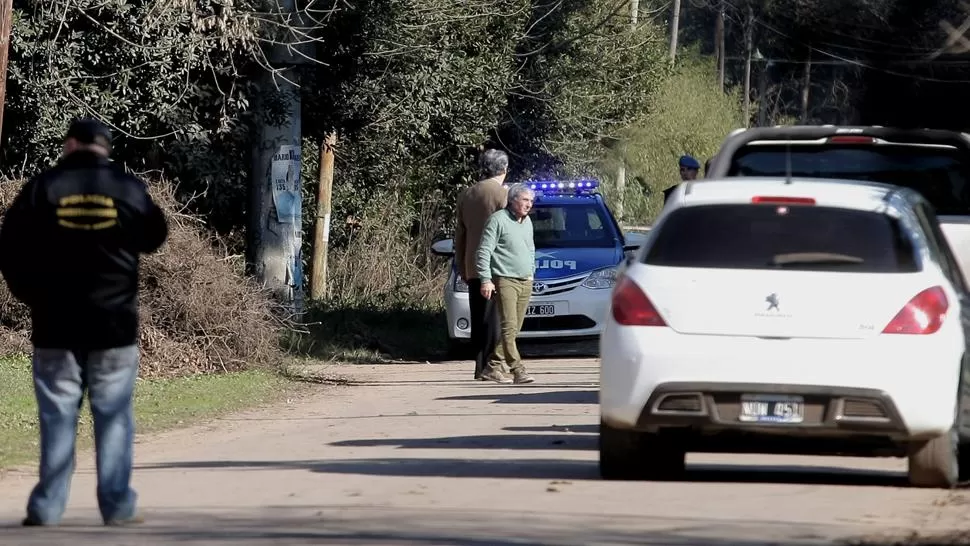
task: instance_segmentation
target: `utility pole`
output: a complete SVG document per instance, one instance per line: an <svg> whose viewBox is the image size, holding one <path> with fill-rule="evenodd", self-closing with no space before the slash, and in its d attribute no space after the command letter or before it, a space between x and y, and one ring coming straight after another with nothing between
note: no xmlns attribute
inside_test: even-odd
<svg viewBox="0 0 970 546"><path fill-rule="evenodd" d="M758 119L758 126L761 127L766 126L767 122L767 102L766 98L767 92L767 83L769 71L772 64L770 60L767 60L761 72L759 84Z"/></svg>
<svg viewBox="0 0 970 546"><path fill-rule="evenodd" d="M720 0L718 10L716 21L715 34L716 47L718 52L717 58L718 66L718 85L721 92L724 92L726 58L727 57L725 36L726 32L725 25L725 0Z"/></svg>
<svg viewBox="0 0 970 546"><path fill-rule="evenodd" d="M294 315L302 314L304 301L302 255L302 213L301 150L302 138L301 115L301 99L296 68L305 58L288 50L287 41L298 42L293 36L285 36L268 48L267 57L277 72L265 71L255 102L259 123L254 148L249 217L249 263L252 273L285 304ZM299 20L294 0L276 0L276 14L285 25L295 25Z"/></svg>
<svg viewBox="0 0 970 546"><path fill-rule="evenodd" d="M747 128L750 124L750 102L751 68L753 49L753 37L754 15L752 6L748 2L747 11L747 20L745 28L745 37L746 57L744 81L744 91L743 110L745 125Z"/></svg>
<svg viewBox="0 0 970 546"><path fill-rule="evenodd" d="M318 187L317 208L315 223L311 272L311 300L320 301L327 297L329 293L327 283L328 251L331 211L332 188L334 173L334 148L336 144L336 133L330 133L320 145L320 161Z"/></svg>
<svg viewBox="0 0 970 546"><path fill-rule="evenodd" d="M3 117L3 113L5 106L7 71L9 54L9 47L12 23L12 0L0 0L0 136L2 136Z"/></svg>
<svg viewBox="0 0 970 546"><path fill-rule="evenodd" d="M808 123L809 115L809 106L811 79L811 55L812 51L810 46L806 54L806 59L804 65L801 99L801 123L804 124Z"/></svg>
<svg viewBox="0 0 970 546"><path fill-rule="evenodd" d="M676 59L676 54L678 45L679 25L681 6L681 0L673 0L670 45L670 55L671 63L674 63Z"/></svg>
<svg viewBox="0 0 970 546"><path fill-rule="evenodd" d="M625 207L626 175L626 164L623 146L619 140L614 140L614 150L617 154L616 183L615 181L616 191L616 214L618 218L623 219ZM639 15L639 0L631 0L630 7L631 32L636 32L638 27Z"/></svg>

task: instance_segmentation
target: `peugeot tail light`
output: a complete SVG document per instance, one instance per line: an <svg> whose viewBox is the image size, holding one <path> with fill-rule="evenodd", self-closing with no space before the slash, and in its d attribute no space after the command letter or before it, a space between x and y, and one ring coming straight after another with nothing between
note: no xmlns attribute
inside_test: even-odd
<svg viewBox="0 0 970 546"><path fill-rule="evenodd" d="M617 323L624 326L666 326L665 322L648 297L631 278L624 276L618 282L612 296L612 316Z"/></svg>
<svg viewBox="0 0 970 546"><path fill-rule="evenodd" d="M935 286L922 291L911 299L898 313L882 332L886 334L903 334L926 335L935 333L940 329L945 319L948 308L948 300L944 291L941 287Z"/></svg>

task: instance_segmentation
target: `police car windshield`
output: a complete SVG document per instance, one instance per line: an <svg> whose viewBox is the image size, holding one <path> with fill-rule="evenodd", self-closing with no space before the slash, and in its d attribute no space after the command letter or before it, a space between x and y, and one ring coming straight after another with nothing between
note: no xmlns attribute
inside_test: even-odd
<svg viewBox="0 0 970 546"><path fill-rule="evenodd" d="M601 207L586 203L572 204L547 204L537 203L530 214L534 228L534 239L536 248L580 248L601 247L608 248L616 245L610 220Z"/></svg>
<svg viewBox="0 0 970 546"><path fill-rule="evenodd" d="M795 176L850 179L887 183L912 189L922 194L933 206L937 215L970 215L970 166L957 150L944 148L923 146L898 146L883 144L870 146L825 144L821 145L810 144L798 145L771 144L750 146L739 151L732 161L728 176L784 176L786 172L786 155L790 153L791 174Z"/></svg>

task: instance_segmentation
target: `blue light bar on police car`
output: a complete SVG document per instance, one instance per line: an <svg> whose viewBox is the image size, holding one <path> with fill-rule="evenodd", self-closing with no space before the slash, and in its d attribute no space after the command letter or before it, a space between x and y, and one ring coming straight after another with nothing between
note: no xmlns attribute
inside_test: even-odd
<svg viewBox="0 0 970 546"><path fill-rule="evenodd" d="M545 193L572 194L577 194L589 192L599 188L599 182L596 180L579 180L575 181L545 181L525 182L524 184L535 191Z"/></svg>

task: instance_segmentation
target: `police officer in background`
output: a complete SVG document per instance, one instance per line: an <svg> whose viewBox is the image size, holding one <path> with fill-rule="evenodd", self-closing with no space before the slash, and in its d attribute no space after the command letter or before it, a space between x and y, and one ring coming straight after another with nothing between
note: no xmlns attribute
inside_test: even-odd
<svg viewBox="0 0 970 546"><path fill-rule="evenodd" d="M687 181L696 179L701 166L697 159L689 155L682 155L679 160L679 170L681 181ZM664 198L664 203L666 203L670 196L677 186L675 185L663 190Z"/></svg>
<svg viewBox="0 0 970 546"><path fill-rule="evenodd" d="M83 396L87 389L94 426L97 466L97 502L105 525L121 525L141 521L136 512L136 494L130 485L133 462L134 419L132 401L139 360L138 333L138 282L139 254L155 252L168 238L168 225L162 211L150 198L145 184L109 161L112 143L110 129L94 119L80 119L71 124L63 144L63 153L56 165L26 183L5 215L0 235L0 269L12 294L30 308L32 321L32 367L40 424L39 480L28 499L23 526L57 525L65 510L74 466L77 419Z"/></svg>

